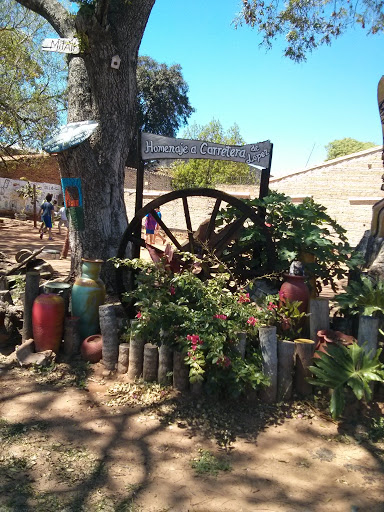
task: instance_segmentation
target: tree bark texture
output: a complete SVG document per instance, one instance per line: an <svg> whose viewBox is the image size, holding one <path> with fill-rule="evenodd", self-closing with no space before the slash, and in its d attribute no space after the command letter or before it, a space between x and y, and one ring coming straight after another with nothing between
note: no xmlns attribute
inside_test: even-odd
<svg viewBox="0 0 384 512"><path fill-rule="evenodd" d="M136 72L139 45L155 0L96 0L94 4L82 5L76 15L72 15L56 0L17 0L20 4L43 16L52 26L60 37L80 37L82 52L77 55L68 55L68 123L93 119L100 124L92 136L81 144L57 154L62 178L81 178L85 230L81 231L70 229L72 273L79 274L82 257L107 260L116 254L123 233L127 225L127 219L124 201L124 169L131 142L137 129L136 110L137 93ZM109 288L114 287L112 264L104 266L102 278ZM120 68L111 68L112 57L116 54L121 59Z"/></svg>

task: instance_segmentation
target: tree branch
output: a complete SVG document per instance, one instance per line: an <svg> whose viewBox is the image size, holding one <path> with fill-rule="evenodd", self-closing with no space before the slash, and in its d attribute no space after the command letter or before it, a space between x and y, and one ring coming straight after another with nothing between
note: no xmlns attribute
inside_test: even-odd
<svg viewBox="0 0 384 512"><path fill-rule="evenodd" d="M58 0L15 0L21 5L33 11L41 16L48 21L60 37L73 37L75 33L75 24L74 19Z"/></svg>

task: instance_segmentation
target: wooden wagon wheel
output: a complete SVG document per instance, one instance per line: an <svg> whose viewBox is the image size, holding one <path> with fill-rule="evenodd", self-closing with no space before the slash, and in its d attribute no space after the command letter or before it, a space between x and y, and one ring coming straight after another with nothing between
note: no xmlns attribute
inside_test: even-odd
<svg viewBox="0 0 384 512"><path fill-rule="evenodd" d="M147 214L151 213L158 221L159 225L171 244L179 251L186 251L196 254L203 259L207 252L214 253L219 260L223 252L230 243L239 236L240 232L246 223L252 222L262 231L265 240L270 249L270 257L269 262L272 268L274 248L263 216L243 201L220 190L203 188L193 188L174 191L156 198L138 211L128 226L122 238L118 252L117 257L122 259L140 253L139 248L146 248L146 243L141 233L143 220ZM180 239L180 229L170 228L170 222L174 223L175 218L169 219L163 215L160 220L155 212L156 208L169 206L176 201L182 202L183 219L179 219L178 225L183 225L184 231L184 241ZM191 209L194 199L199 197L211 198L213 203L212 211L205 216L205 221L197 226L192 226ZM117 270L117 288L121 299L124 292L132 290L134 285L133 280L133 273L121 265ZM226 206L233 207L237 210L237 214L232 221L219 223L218 218L219 211ZM226 260L225 256L221 259Z"/></svg>

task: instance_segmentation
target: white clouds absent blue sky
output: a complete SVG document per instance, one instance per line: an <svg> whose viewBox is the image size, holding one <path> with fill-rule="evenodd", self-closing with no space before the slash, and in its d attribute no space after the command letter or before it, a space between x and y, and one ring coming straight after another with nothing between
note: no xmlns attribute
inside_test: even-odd
<svg viewBox="0 0 384 512"><path fill-rule="evenodd" d="M309 55L306 63L296 64L281 55L284 41L277 41L271 52L259 47L261 36L249 27L241 27L236 30L231 23L240 8L239 1L233 0L157 0L150 17L140 49L140 55L148 55L161 63L181 65L184 78L188 84L190 103L196 110L188 122L205 125L215 118L227 129L236 122L247 144L269 139L274 145L272 172L275 176L316 164L324 160L326 153L324 147L330 141L347 137L382 144L382 133L377 104L377 84L384 72L384 36L368 36L358 26L328 46L321 47Z"/></svg>

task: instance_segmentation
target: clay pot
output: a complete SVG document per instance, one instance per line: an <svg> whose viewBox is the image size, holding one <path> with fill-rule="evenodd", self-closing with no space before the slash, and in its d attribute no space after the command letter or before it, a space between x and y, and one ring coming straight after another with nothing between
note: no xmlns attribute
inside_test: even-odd
<svg viewBox="0 0 384 512"><path fill-rule="evenodd" d="M338 343L347 346L351 344L357 340L352 336L342 333L344 332L329 330L319 330L317 333L317 342L315 350L317 351L326 353L326 349L329 343ZM320 356L315 353L314 357L319 358Z"/></svg>
<svg viewBox="0 0 384 512"><path fill-rule="evenodd" d="M102 357L102 337L99 333L88 337L84 339L81 345L81 355L84 360L92 363L96 363L100 361Z"/></svg>
<svg viewBox="0 0 384 512"><path fill-rule="evenodd" d="M32 320L33 336L35 343L36 352L51 350L57 354L60 348L63 336L65 309L65 304L63 298L55 294L40 294L34 301L32 309Z"/></svg>
<svg viewBox="0 0 384 512"><path fill-rule="evenodd" d="M284 274L285 280L280 289L280 296L285 298L280 299L283 301L286 297L290 302L297 301L301 301L302 303L299 308L300 311L306 313L308 308L309 297L310 295L309 290L305 282L305 276L296 275L290 274Z"/></svg>

